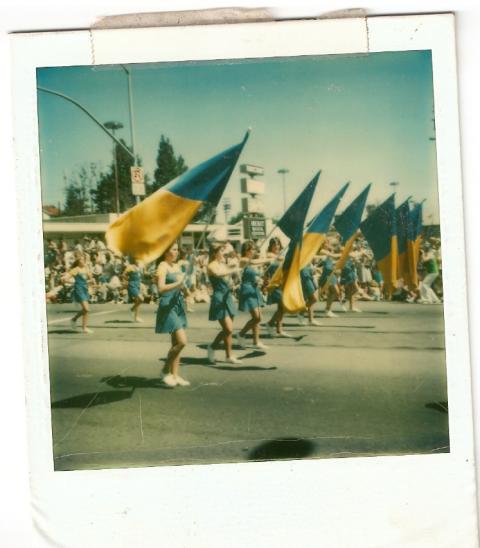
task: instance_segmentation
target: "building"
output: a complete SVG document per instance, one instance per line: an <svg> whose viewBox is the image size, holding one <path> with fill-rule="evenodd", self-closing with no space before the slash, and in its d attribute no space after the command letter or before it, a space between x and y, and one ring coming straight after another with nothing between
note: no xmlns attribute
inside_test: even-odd
<svg viewBox="0 0 480 548"><path fill-rule="evenodd" d="M43 218L43 231L45 240L51 239L55 240L64 239L69 245L84 237L104 239L107 228L118 216L112 212L108 214L94 214L64 217L57 217ZM203 223L188 224L179 240L180 246L193 247L197 246L201 239L222 241L228 239L237 249L244 240L244 223L241 221L233 225L217 224L211 224L207 226Z"/></svg>

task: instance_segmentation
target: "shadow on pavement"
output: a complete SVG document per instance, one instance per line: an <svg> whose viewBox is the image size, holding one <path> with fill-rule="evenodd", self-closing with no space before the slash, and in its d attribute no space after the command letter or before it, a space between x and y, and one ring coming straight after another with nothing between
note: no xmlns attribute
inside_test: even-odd
<svg viewBox="0 0 480 548"><path fill-rule="evenodd" d="M425 407L431 409L444 413L448 413L448 402L431 402L426 404L425 403Z"/></svg>
<svg viewBox="0 0 480 548"><path fill-rule="evenodd" d="M103 391L95 393L89 393L75 396L54 402L51 404L52 409L61 408L84 408L99 405L103 405L120 401L131 398L135 389L133 387L131 391Z"/></svg>
<svg viewBox="0 0 480 548"><path fill-rule="evenodd" d="M136 323L132 320L120 320L116 319L118 320L107 320L103 323L108 324L129 324Z"/></svg>
<svg viewBox="0 0 480 548"><path fill-rule="evenodd" d="M315 446L313 442L307 439L297 438L278 438L280 439L269 440L253 448L248 454L248 460L254 461L261 460L294 459L304 458L312 454L314 451Z"/></svg>
<svg viewBox="0 0 480 548"><path fill-rule="evenodd" d="M81 330L67 329L63 329L59 330L52 330L48 331L48 334L69 334L82 333Z"/></svg>
<svg viewBox="0 0 480 548"><path fill-rule="evenodd" d="M114 388L152 388L169 389L171 388L163 384L160 378L148 378L136 376L127 376L115 375L117 376L106 377L102 378L100 382L103 382Z"/></svg>
<svg viewBox="0 0 480 548"><path fill-rule="evenodd" d="M258 366L251 366L231 365L233 366L227 365L210 365L209 367L215 369L233 371L264 371L275 370L278 368L275 366L264 367Z"/></svg>

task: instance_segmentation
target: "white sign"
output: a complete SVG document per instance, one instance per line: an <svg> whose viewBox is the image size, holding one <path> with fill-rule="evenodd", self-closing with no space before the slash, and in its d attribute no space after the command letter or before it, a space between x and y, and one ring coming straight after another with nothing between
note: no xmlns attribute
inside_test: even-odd
<svg viewBox="0 0 480 548"><path fill-rule="evenodd" d="M145 193L144 176L144 171L142 167L136 166L131 166L130 170L131 176L132 190L132 194L136 196L144 196L146 192Z"/></svg>
<svg viewBox="0 0 480 548"><path fill-rule="evenodd" d="M241 192L251 194L265 194L265 183L264 181L248 178L241 178Z"/></svg>
<svg viewBox="0 0 480 548"><path fill-rule="evenodd" d="M242 213L264 213L265 208L264 207L264 203L262 199L256 198L246 197L242 199Z"/></svg>
<svg viewBox="0 0 480 548"><path fill-rule="evenodd" d="M132 183L132 194L136 196L143 196L146 194L145 189L145 185L142 183Z"/></svg>
<svg viewBox="0 0 480 548"><path fill-rule="evenodd" d="M242 164L240 167L240 172L242 173L246 173L252 175L263 175L264 173L264 168L260 166L257 166L249 164Z"/></svg>
<svg viewBox="0 0 480 548"><path fill-rule="evenodd" d="M144 182L144 171L142 167L136 166L132 166L130 169L131 175L131 179L132 185L135 184L143 184Z"/></svg>

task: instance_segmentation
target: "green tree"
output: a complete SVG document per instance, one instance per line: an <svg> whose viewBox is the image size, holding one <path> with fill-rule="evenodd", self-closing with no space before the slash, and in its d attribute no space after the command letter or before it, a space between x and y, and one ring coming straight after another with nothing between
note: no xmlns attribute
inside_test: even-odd
<svg viewBox="0 0 480 548"><path fill-rule="evenodd" d="M235 224L242 220L244 215L244 213L242 212L238 212L238 213L231 217L230 218L228 224Z"/></svg>
<svg viewBox="0 0 480 548"><path fill-rule="evenodd" d="M154 172L154 179L148 189L151 193L162 187L169 182L186 171L188 168L182 155L176 156L172 145L168 137L166 137L162 134L160 138L156 162L157 166Z"/></svg>
<svg viewBox="0 0 480 548"><path fill-rule="evenodd" d="M135 204L135 198L132 194L131 189L131 176L130 169L134 164L133 158L118 144L116 146L116 158L118 181L118 197L120 213L131 207ZM116 212L116 188L115 163L113 159L109 169L106 173L101 173L96 188L92 190L92 195L95 211L101 213ZM137 165L141 166L141 161L137 156ZM121 142L126 146L124 141Z"/></svg>
<svg viewBox="0 0 480 548"><path fill-rule="evenodd" d="M67 185L65 189L65 200L62 213L67 216L80 215L89 213L91 209L90 195L91 181L89 174L84 165L79 169L71 174Z"/></svg>

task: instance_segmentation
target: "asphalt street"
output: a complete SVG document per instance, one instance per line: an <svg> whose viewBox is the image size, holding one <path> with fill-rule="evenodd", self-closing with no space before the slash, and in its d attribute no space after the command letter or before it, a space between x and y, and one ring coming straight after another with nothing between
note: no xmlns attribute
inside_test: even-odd
<svg viewBox="0 0 480 548"><path fill-rule="evenodd" d="M169 336L154 334L155 306L143 304L141 314L145 323L134 323L128 305L92 305L89 325L95 332L90 335L72 331L69 321L77 305L48 305L50 373L54 462L56 470L66 470L234 462L288 458L319 458L437 453L449 451L447 390L443 327L443 307L397 303L361 303L362 313L338 313L338 318L326 318L318 305L317 317L322 326L299 325L296 317L286 317L285 327L296 339L263 338L269 349L265 352L236 349L244 364L237 366L219 362L214 367L206 362L206 345L218 332L218 323L207 321L207 304L197 305L195 311L189 314L188 343L182 354L181 374L192 383L189 387L166 388L159 381L161 367L169 346ZM235 320L235 327L240 328L248 317L241 313ZM266 307L263 316L268 318L273 310Z"/></svg>

